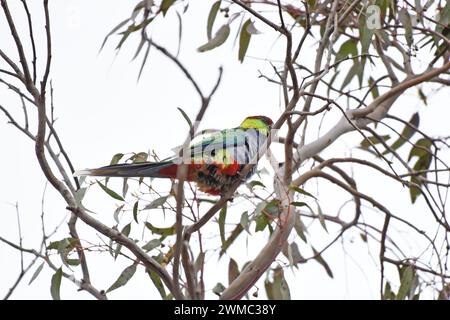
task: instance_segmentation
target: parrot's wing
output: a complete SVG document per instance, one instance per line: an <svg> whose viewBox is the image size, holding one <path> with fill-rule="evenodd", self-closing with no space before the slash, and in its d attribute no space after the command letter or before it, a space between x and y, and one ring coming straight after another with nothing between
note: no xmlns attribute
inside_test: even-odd
<svg viewBox="0 0 450 320"><path fill-rule="evenodd" d="M191 145L190 150L190 157L193 159L207 162L211 160L216 161L221 157L225 157L227 162L233 159L238 161L238 163L243 164L247 163L252 158L261 142L265 139L258 130L237 128L223 130L203 137L202 140Z"/></svg>

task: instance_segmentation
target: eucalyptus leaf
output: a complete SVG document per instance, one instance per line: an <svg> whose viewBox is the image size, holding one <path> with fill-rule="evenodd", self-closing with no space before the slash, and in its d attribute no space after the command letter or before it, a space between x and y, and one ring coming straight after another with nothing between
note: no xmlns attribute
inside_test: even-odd
<svg viewBox="0 0 450 320"><path fill-rule="evenodd" d="M62 268L58 268L60 269L57 269L54 275L52 276L51 281L51 287L50 289L53 300L60 300L60 290L62 275Z"/></svg>
<svg viewBox="0 0 450 320"><path fill-rule="evenodd" d="M107 293L108 293L127 284L130 279L132 278L136 271L137 267L138 266L134 264L130 266L129 266L122 271L122 272L115 282L110 286L106 292Z"/></svg>
<svg viewBox="0 0 450 320"><path fill-rule="evenodd" d="M243 25L241 29L239 41L239 47L238 58L241 63L243 62L250 42L251 36L251 34L247 31L247 27L252 23L250 19L248 19Z"/></svg>
<svg viewBox="0 0 450 320"><path fill-rule="evenodd" d="M43 261L35 271L30 279L29 283L27 284L29 285L35 280L42 270L44 266L45 263Z"/></svg>
<svg viewBox="0 0 450 320"><path fill-rule="evenodd" d="M239 270L237 262L233 259L231 257L229 262L228 269L228 281L229 285L237 278L239 274Z"/></svg>
<svg viewBox="0 0 450 320"><path fill-rule="evenodd" d="M106 192L108 195L117 200L124 201L125 201L123 197L118 194L114 191L110 189L101 183L100 181L96 180L98 185L102 188L102 190Z"/></svg>
<svg viewBox="0 0 450 320"><path fill-rule="evenodd" d="M203 52L211 50L218 47L224 43L227 39L230 33L230 27L227 23L219 28L214 37L211 39L205 44L201 46L197 49L199 52Z"/></svg>
<svg viewBox="0 0 450 320"><path fill-rule="evenodd" d="M212 34L212 29L218 12L220 8L221 2L222 1L216 1L212 6L209 13L207 21L207 36L208 40L211 40Z"/></svg>
<svg viewBox="0 0 450 320"><path fill-rule="evenodd" d="M218 220L220 236L222 245L224 244L225 240L225 223L227 211L227 207L225 205L220 211Z"/></svg>
<svg viewBox="0 0 450 320"><path fill-rule="evenodd" d="M156 199L149 204L145 206L142 210L154 209L162 206L166 201L168 197L169 196L163 196L161 197Z"/></svg>

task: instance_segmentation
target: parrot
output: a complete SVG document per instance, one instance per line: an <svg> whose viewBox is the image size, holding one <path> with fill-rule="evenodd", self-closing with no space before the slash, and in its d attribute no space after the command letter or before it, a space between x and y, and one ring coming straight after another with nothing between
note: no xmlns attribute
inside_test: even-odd
<svg viewBox="0 0 450 320"><path fill-rule="evenodd" d="M179 166L183 163L188 165L186 181L195 182L199 190L209 195L224 195L235 182L236 180L241 179L241 183L250 178L257 170L255 164L243 180L240 176L240 171L258 155L259 150L265 146L270 133L273 122L269 117L259 115L246 117L239 126L231 129L226 129L203 136L200 142L190 144L183 156L176 156L164 161L115 164L94 169L88 169L75 172L75 176L129 177L147 177L176 179Z"/></svg>

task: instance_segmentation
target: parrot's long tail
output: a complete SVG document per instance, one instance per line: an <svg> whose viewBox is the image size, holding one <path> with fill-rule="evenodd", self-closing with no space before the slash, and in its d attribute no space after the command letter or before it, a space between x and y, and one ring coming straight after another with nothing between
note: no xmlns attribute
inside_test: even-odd
<svg viewBox="0 0 450 320"><path fill-rule="evenodd" d="M148 162L128 164L119 164L106 166L101 168L81 170L74 173L74 176L94 176L117 177L146 177L169 178L176 178L178 165L171 161L166 161L164 162Z"/></svg>

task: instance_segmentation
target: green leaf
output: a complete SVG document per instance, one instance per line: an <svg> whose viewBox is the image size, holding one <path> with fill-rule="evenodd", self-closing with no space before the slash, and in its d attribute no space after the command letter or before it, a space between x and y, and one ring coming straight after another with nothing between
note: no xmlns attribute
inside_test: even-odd
<svg viewBox="0 0 450 320"><path fill-rule="evenodd" d="M160 8L163 13L163 16L165 16L170 7L174 4L176 0L162 0Z"/></svg>
<svg viewBox="0 0 450 320"><path fill-rule="evenodd" d="M348 57L351 56L353 57L358 55L357 44L356 40L350 39L349 39L342 44L339 50L336 55L335 60L335 62L339 61Z"/></svg>
<svg viewBox="0 0 450 320"><path fill-rule="evenodd" d="M361 231L360 235L360 239L361 238L363 242L367 243L368 241L367 233L362 233Z"/></svg>
<svg viewBox="0 0 450 320"><path fill-rule="evenodd" d="M418 93L419 97L426 106L428 105L427 101L427 97L426 96L420 87L419 89L418 87Z"/></svg>
<svg viewBox="0 0 450 320"><path fill-rule="evenodd" d="M242 63L245 57L249 44L251 38L251 34L247 31L247 27L252 23L250 19L248 19L243 25L241 29L239 43L239 49L238 58L241 63Z"/></svg>
<svg viewBox="0 0 450 320"><path fill-rule="evenodd" d="M237 278L239 274L239 270L237 262L234 259L230 258L230 260L228 268L228 281L229 285Z"/></svg>
<svg viewBox="0 0 450 320"><path fill-rule="evenodd" d="M411 17L410 16L407 9L405 8L401 8L398 13L398 16L401 23L405 29L405 38L408 46L411 47L413 42L412 27Z"/></svg>
<svg viewBox="0 0 450 320"><path fill-rule="evenodd" d="M139 152L130 157L130 160L134 161L132 162L135 163L142 163L147 161L148 157L148 153L146 152Z"/></svg>
<svg viewBox="0 0 450 320"><path fill-rule="evenodd" d="M411 202L414 204L417 199L417 198L421 193L421 188L422 182L415 176L411 176L410 183L413 184L417 184L417 186L413 185L410 188L410 192Z"/></svg>
<svg viewBox="0 0 450 320"><path fill-rule="evenodd" d="M147 42L147 46L146 51L144 55L138 75L137 81L139 82L141 76L145 65L147 61L149 54L151 46L151 43L149 42Z"/></svg>
<svg viewBox="0 0 450 320"><path fill-rule="evenodd" d="M78 259L67 259L66 261L68 265L73 266L78 266L80 264L80 260Z"/></svg>
<svg viewBox="0 0 450 320"><path fill-rule="evenodd" d="M200 252L195 261L194 266L194 274L197 275L201 270L204 264L205 253L204 252Z"/></svg>
<svg viewBox="0 0 450 320"><path fill-rule="evenodd" d="M249 189L253 189L256 186L260 186L264 188L266 188L266 187L262 182L255 180L253 180L248 183L247 182L247 187L248 185Z"/></svg>
<svg viewBox="0 0 450 320"><path fill-rule="evenodd" d="M58 241L54 241L50 243L47 247L48 250L53 249L58 251L58 253L62 253L70 251L75 248L75 247L78 243L78 240L74 238L69 237Z"/></svg>
<svg viewBox="0 0 450 320"><path fill-rule="evenodd" d="M133 206L133 217L136 223L139 223L137 218L138 210L139 201L136 201L134 205Z"/></svg>
<svg viewBox="0 0 450 320"><path fill-rule="evenodd" d="M237 224L236 226L233 230L230 235L222 245L219 255L219 259L222 256L231 245L241 233L244 229L241 225L242 224Z"/></svg>
<svg viewBox="0 0 450 320"><path fill-rule="evenodd" d="M52 277L51 280L51 287L50 289L53 300L60 300L60 290L62 275L62 268L59 268Z"/></svg>
<svg viewBox="0 0 450 320"><path fill-rule="evenodd" d="M163 299L167 301L168 297L165 291L165 289L162 281L160 277L155 271L149 269L145 269L153 283Z"/></svg>
<svg viewBox="0 0 450 320"><path fill-rule="evenodd" d="M418 128L420 121L419 114L415 113L411 118L409 121L410 126L406 125L402 131L401 136L389 147L393 150L396 150L402 146L408 140L415 134L416 130L412 129L411 126ZM384 155L390 153L390 152L391 151L387 150L382 153Z"/></svg>
<svg viewBox="0 0 450 320"><path fill-rule="evenodd" d="M134 264L130 266L129 266L122 271L122 272L115 282L110 286L106 292L107 293L108 293L114 290L127 284L128 281L132 278L136 271L137 267L138 266Z"/></svg>
<svg viewBox="0 0 450 320"><path fill-rule="evenodd" d="M122 158L125 155L122 153L119 153L115 154L112 158L110 162L110 165L114 165L118 163ZM109 179L109 177L106 177L105 182L105 186L107 186Z"/></svg>
<svg viewBox="0 0 450 320"><path fill-rule="evenodd" d="M327 233L328 231L326 225L325 218L323 214L323 212L318 202L317 205L319 221L321 225L324 229Z"/></svg>
<svg viewBox="0 0 450 320"><path fill-rule="evenodd" d="M121 234L125 236L126 237L128 237L130 233L131 229L131 223L129 223L121 230ZM115 250L114 255L114 259L116 259L120 253L122 246L122 244L118 243Z"/></svg>
<svg viewBox="0 0 450 320"><path fill-rule="evenodd" d="M408 157L408 161L409 161L415 156L416 156L420 159L421 158L430 156L430 158L432 153L431 151L432 141L426 138L422 138L417 141L412 147Z"/></svg>
<svg viewBox="0 0 450 320"><path fill-rule="evenodd" d="M131 61L134 61L137 57L141 51L144 45L145 44L147 43L146 39L143 37L142 37L140 42L137 48L134 56L133 57Z"/></svg>
<svg viewBox="0 0 450 320"><path fill-rule="evenodd" d="M216 1L212 6L209 13L207 23L207 36L208 40L211 40L212 33L212 29L219 9L220 7L221 1Z"/></svg>
<svg viewBox="0 0 450 320"><path fill-rule="evenodd" d="M28 284L29 285L35 280L42 270L44 265L44 262L42 262L33 274Z"/></svg>
<svg viewBox="0 0 450 320"><path fill-rule="evenodd" d="M308 192L303 189L293 185L291 185L290 188L291 189L296 192L302 194L306 196L311 197L316 200L318 199L315 196Z"/></svg>
<svg viewBox="0 0 450 320"><path fill-rule="evenodd" d="M187 114L186 114L184 110L178 107L177 108L180 112L184 118L187 122L191 131L192 129L193 131L193 127L192 122Z"/></svg>
<svg viewBox="0 0 450 320"><path fill-rule="evenodd" d="M177 50L176 57L178 57L181 47L182 34L183 30L182 18L178 11L176 11L176 13L178 20L178 45Z"/></svg>
<svg viewBox="0 0 450 320"><path fill-rule="evenodd" d="M368 28L366 22L366 18L364 15L360 15L359 22L359 31L361 46L361 52L362 54L370 52L369 51L369 50L371 43L372 38L374 31Z"/></svg>
<svg viewBox="0 0 450 320"><path fill-rule="evenodd" d="M201 46L197 49L199 52L203 52L208 51L220 46L221 45L226 41L230 33L230 28L228 24L225 24L219 28L214 37L211 39L205 44Z"/></svg>
<svg viewBox="0 0 450 320"><path fill-rule="evenodd" d="M152 233L157 234L164 236L168 236L176 234L175 233L175 224L170 227L162 228L153 226L150 222L146 222L145 225L146 227L152 231Z"/></svg>
<svg viewBox="0 0 450 320"><path fill-rule="evenodd" d="M224 285L220 282L216 284L212 290L214 294L218 295L219 297L221 294L225 289Z"/></svg>
<svg viewBox="0 0 450 320"><path fill-rule="evenodd" d="M402 270L401 281L400 287L396 298L398 300L404 300L409 294L413 284L414 276L414 270L411 266L407 266Z"/></svg>
<svg viewBox="0 0 450 320"><path fill-rule="evenodd" d="M222 245L224 244L225 240L225 223L227 211L227 207L225 205L220 211L218 220L220 236Z"/></svg>
<svg viewBox="0 0 450 320"><path fill-rule="evenodd" d="M146 244L141 248L147 252L152 250L160 246L161 246L161 241L158 239L152 239Z"/></svg>
<svg viewBox="0 0 450 320"><path fill-rule="evenodd" d="M104 39L104 40L99 51L101 51L106 43L109 37L112 35L127 23L131 20L128 18L124 20L117 25L108 33Z"/></svg>
<svg viewBox="0 0 450 320"><path fill-rule="evenodd" d="M298 207L308 206L305 202L301 202L295 201L290 203L292 204L291 205Z"/></svg>
<svg viewBox="0 0 450 320"><path fill-rule="evenodd" d="M440 291L438 296L438 300L448 300L450 296L450 283L445 283L447 284L443 284L442 290Z"/></svg>
<svg viewBox="0 0 450 320"><path fill-rule="evenodd" d="M349 70L349 71L344 80L342 83L340 90L344 89L351 81L360 69L358 60L357 62L356 60L354 63Z"/></svg>
<svg viewBox="0 0 450 320"><path fill-rule="evenodd" d="M153 201L149 204L145 206L142 210L153 209L157 208L163 205L166 201L168 197L169 196L163 196Z"/></svg>
<svg viewBox="0 0 450 320"><path fill-rule="evenodd" d="M262 213L259 214L259 215L255 217L256 226L255 227L255 232L262 231L269 225L271 221L266 214Z"/></svg>
<svg viewBox="0 0 450 320"><path fill-rule="evenodd" d="M390 283L387 281L385 285L384 293L383 296L385 300L395 300L396 294L392 291Z"/></svg>
<svg viewBox="0 0 450 320"><path fill-rule="evenodd" d="M87 189L88 188L84 187L77 190L76 190L74 198L77 205L78 206L91 213L95 213L94 212L86 208L82 203L82 201L86 193ZM84 178L86 178L86 176L81 177ZM81 184L81 180L80 178L80 182Z"/></svg>
<svg viewBox="0 0 450 320"><path fill-rule="evenodd" d="M313 252L315 256L315 260L320 264L323 266L327 273L330 278L333 278L333 274L331 269L328 264L321 255L319 255L317 251L312 247Z"/></svg>
<svg viewBox="0 0 450 320"><path fill-rule="evenodd" d="M375 99L379 96L378 86L373 84L375 83L375 80L371 77L369 77L368 82L369 86L371 86L372 87L371 92L371 94L374 100Z"/></svg>
<svg viewBox="0 0 450 320"><path fill-rule="evenodd" d="M368 149L373 145L375 145L381 143L381 142L378 137L374 136L371 136L366 138L361 141L360 146L363 149ZM379 136L384 142L390 139L390 136L388 135L383 135Z"/></svg>
<svg viewBox="0 0 450 320"><path fill-rule="evenodd" d="M248 212L246 211L242 213L240 220L240 225L248 232L249 223L249 219Z"/></svg>
<svg viewBox="0 0 450 320"><path fill-rule="evenodd" d="M287 244L283 247L282 253L288 258L290 266L295 266L300 263L305 263L306 261L305 259L300 253L297 243L293 242L290 244L285 243Z"/></svg>
<svg viewBox="0 0 450 320"><path fill-rule="evenodd" d="M123 197L118 194L101 183L100 181L96 180L99 186L109 195L113 198L117 200L124 201Z"/></svg>
<svg viewBox="0 0 450 320"><path fill-rule="evenodd" d="M268 279L265 280L265 288L268 299L273 300L289 300L291 299L289 287L284 277L283 268L279 267L273 270L273 282Z"/></svg>
<svg viewBox="0 0 450 320"><path fill-rule="evenodd" d="M297 214L294 226L295 229L300 238L306 243L307 243L307 239L305 235L306 231L307 233L306 227L303 223L299 214L298 216Z"/></svg>
<svg viewBox="0 0 450 320"><path fill-rule="evenodd" d="M137 31L144 29L153 19L153 18L145 20L144 21L137 25L134 23L128 27L125 31L120 33L123 36L116 47L116 50L120 50L125 41L126 41L131 34Z"/></svg>
<svg viewBox="0 0 450 320"><path fill-rule="evenodd" d="M123 181L122 192L122 196L125 198L128 191L129 186L128 185L128 178L124 178Z"/></svg>
<svg viewBox="0 0 450 320"><path fill-rule="evenodd" d="M113 216L117 224L119 224L120 220L119 222L119 214L122 210L124 206L124 204L121 204L123 205L117 207L114 212Z"/></svg>

